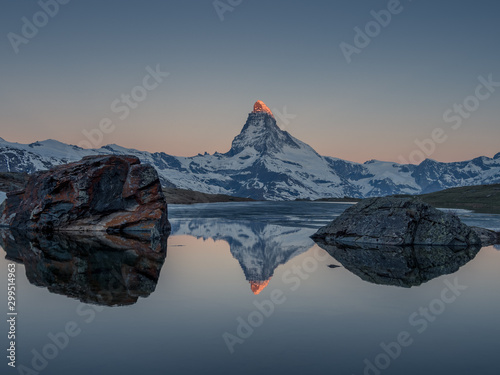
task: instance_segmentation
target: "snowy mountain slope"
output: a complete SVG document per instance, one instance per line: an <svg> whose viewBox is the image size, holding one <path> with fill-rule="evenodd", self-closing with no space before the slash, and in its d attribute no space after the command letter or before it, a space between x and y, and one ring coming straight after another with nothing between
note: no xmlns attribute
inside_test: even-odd
<svg viewBox="0 0 500 375"><path fill-rule="evenodd" d="M177 157L162 153L152 153L110 145L97 149L84 149L52 140L37 142L28 145L8 142L0 138L0 171L34 172L56 165L78 160L87 155L102 154L135 155L143 162L155 166L164 185L216 194L223 194L269 200L316 199L326 197L341 197L348 196L358 198L396 194L418 194L432 192L452 187L500 183L500 153L493 158L481 157L469 161L449 163L442 163L427 159L419 165L408 165L372 160L362 164L319 155L313 148L279 128L272 113L260 100L254 106L241 132L234 139L228 153L201 154L191 157Z"/></svg>

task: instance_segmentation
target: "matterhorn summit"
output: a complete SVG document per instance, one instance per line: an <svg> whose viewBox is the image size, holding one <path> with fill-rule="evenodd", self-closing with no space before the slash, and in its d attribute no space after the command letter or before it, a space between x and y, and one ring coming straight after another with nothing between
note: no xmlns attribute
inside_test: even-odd
<svg viewBox="0 0 500 375"><path fill-rule="evenodd" d="M255 103L253 111L248 115L248 119L241 132L232 142L232 147L228 154L232 156L250 149L255 149L259 154L274 153L281 151L286 146L293 148L298 148L300 147L296 140L285 131L281 130L278 126L271 110L260 100Z"/></svg>
<svg viewBox="0 0 500 375"><path fill-rule="evenodd" d="M263 101L259 100L254 104L254 108L253 113L265 112L269 114L274 118L274 116L272 112Z"/></svg>

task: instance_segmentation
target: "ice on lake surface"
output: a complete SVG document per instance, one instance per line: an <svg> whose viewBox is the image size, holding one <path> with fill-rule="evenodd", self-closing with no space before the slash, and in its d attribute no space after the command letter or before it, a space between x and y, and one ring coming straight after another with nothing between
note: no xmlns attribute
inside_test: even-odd
<svg viewBox="0 0 500 375"><path fill-rule="evenodd" d="M64 331L70 321L78 325L79 333L47 363L41 374L134 374L148 371L170 374L273 374L360 374L366 373L398 374L498 374L496 349L499 341L500 291L500 252L493 247L455 251L445 248L366 249L353 255L348 249L321 249L308 237L350 205L314 202L251 202L168 206L172 232L168 240L150 244L138 239L82 238L71 236L35 236L27 239L23 234L1 233L8 258L1 260L0 277L7 280L7 263L17 260L18 346L18 364L33 368L33 352L50 354L51 336ZM500 229L500 215L485 215L459 211L458 215L468 224L494 229Z"/></svg>

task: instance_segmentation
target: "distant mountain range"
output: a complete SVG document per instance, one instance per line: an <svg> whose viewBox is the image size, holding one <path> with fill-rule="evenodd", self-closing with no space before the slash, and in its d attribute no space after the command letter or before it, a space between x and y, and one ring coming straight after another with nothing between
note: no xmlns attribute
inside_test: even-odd
<svg viewBox="0 0 500 375"><path fill-rule="evenodd" d="M469 161L444 163L428 159L417 165L370 160L362 164L320 155L311 147L278 127L273 114L263 102L257 101L240 134L235 137L227 153L201 154L191 157L178 157L162 153L152 153L124 148L117 145L108 145L98 149L86 149L52 140L25 144L11 143L0 138L0 172L32 172L49 168L53 166L78 160L87 155L102 154L135 155L144 163L149 163L157 169L164 186L198 191L208 193L271 200L313 199L346 196L360 198L398 194L424 194L454 187L500 183L500 152L494 158L479 157Z"/></svg>

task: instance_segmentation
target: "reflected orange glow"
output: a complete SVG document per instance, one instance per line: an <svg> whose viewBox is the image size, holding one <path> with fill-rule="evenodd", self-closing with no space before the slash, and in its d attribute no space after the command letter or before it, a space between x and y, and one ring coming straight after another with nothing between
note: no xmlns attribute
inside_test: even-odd
<svg viewBox="0 0 500 375"><path fill-rule="evenodd" d="M269 114L274 117L273 113L272 112L263 101L258 100L254 105L254 108L253 113L263 112L267 112Z"/></svg>
<svg viewBox="0 0 500 375"><path fill-rule="evenodd" d="M257 295L259 294L266 288L270 281L270 279L263 281L250 281L251 289L254 294Z"/></svg>

